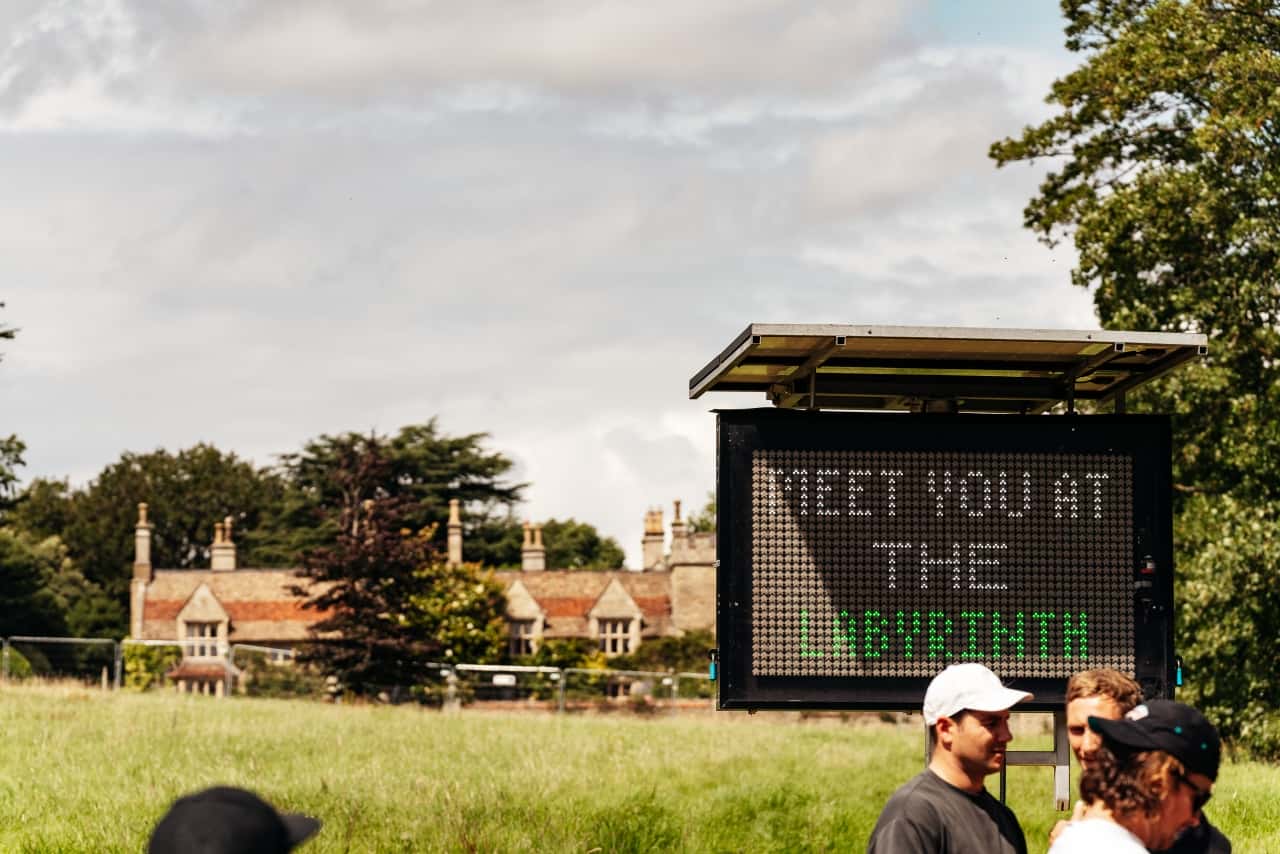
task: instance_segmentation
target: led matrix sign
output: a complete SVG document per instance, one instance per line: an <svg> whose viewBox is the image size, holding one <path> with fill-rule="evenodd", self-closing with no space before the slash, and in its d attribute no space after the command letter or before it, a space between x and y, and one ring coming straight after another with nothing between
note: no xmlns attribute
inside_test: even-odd
<svg viewBox="0 0 1280 854"><path fill-rule="evenodd" d="M1169 574L1167 425L1162 419L1088 417L868 416L751 412L721 414L720 492L722 703L747 705L917 705L927 680L950 662L982 662L1010 681L1031 685L1041 703L1061 695L1066 677L1082 669L1106 666L1143 677L1163 694L1169 662Z"/></svg>

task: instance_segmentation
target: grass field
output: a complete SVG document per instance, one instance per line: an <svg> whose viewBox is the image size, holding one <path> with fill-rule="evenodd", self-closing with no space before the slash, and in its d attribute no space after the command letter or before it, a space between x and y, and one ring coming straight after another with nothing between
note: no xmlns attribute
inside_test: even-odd
<svg viewBox="0 0 1280 854"><path fill-rule="evenodd" d="M255 789L282 808L323 818L322 832L302 850L310 854L353 851L862 851L881 805L894 788L921 768L919 718L900 726L867 716L856 720L809 722L725 713L653 718L465 713L452 716L410 708L335 706L298 702L100 693L79 687L0 687L0 852L138 852L167 803L183 792L222 782ZM1241 763L1225 767L1209 812L1242 852L1280 852L1280 767ZM1014 767L1009 773L1009 802L1021 819L1033 852L1041 850L1053 820L1050 770ZM1044 747L1048 736L1034 736L1015 746Z"/></svg>

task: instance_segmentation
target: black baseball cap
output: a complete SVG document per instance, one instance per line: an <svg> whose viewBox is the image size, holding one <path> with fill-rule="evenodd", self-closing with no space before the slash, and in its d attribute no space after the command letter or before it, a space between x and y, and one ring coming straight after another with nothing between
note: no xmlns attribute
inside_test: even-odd
<svg viewBox="0 0 1280 854"><path fill-rule="evenodd" d="M147 851L151 854L284 854L316 833L322 824L319 820L301 814L281 814L254 793L234 787L214 787L178 799L154 829Z"/></svg>
<svg viewBox="0 0 1280 854"><path fill-rule="evenodd" d="M1178 759L1189 772L1200 773L1216 781L1221 759L1221 743L1217 731L1199 711L1182 703L1166 700L1153 700L1135 707L1121 719L1115 721L1091 716L1088 720L1089 727L1100 734L1109 747L1119 746L1131 750L1161 750Z"/></svg>

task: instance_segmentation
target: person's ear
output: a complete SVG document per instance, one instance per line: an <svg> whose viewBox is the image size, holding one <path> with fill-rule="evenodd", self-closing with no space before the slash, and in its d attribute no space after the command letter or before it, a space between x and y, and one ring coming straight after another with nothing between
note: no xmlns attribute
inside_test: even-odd
<svg viewBox="0 0 1280 854"><path fill-rule="evenodd" d="M955 732L958 725L954 719L946 716L943 716L938 719L936 726L938 744L949 750L955 738Z"/></svg>

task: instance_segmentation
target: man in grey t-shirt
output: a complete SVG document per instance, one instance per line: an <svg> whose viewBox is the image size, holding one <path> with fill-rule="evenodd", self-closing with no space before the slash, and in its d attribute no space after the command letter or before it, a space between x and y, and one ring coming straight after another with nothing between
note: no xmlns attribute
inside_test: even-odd
<svg viewBox="0 0 1280 854"><path fill-rule="evenodd" d="M932 732L934 747L928 768L898 789L885 805L869 840L867 854L1027 854L1025 839L1014 813L985 791L984 779L1004 766L1006 745L1013 739L1008 726L1009 708L1033 696L1029 693L1005 688L995 674L978 663L951 665L935 677L927 689L923 709L925 722Z"/></svg>

